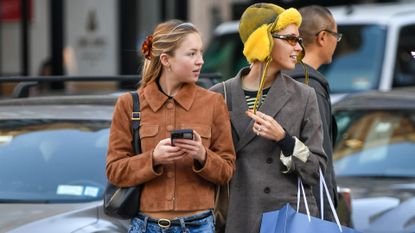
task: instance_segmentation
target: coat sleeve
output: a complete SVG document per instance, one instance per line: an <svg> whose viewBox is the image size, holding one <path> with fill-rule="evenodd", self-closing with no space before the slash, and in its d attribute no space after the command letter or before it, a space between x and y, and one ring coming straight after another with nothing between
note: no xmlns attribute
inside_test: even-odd
<svg viewBox="0 0 415 233"><path fill-rule="evenodd" d="M213 116L211 139L211 144L209 148L206 148L207 154L205 164L201 169L193 168L195 172L207 180L216 184L223 185L231 179L235 170L235 161L236 157L232 139L230 120L229 113L223 98L220 94L216 94L215 97Z"/></svg>
<svg viewBox="0 0 415 233"><path fill-rule="evenodd" d="M152 151L146 151L137 155L134 154L133 143L133 137L131 127L132 100L131 95L128 93L119 97L115 106L111 124L108 149L106 163L106 174L108 179L111 183L120 187L126 187L144 183L161 175L162 173L162 167L158 170L153 169Z"/></svg>
<svg viewBox="0 0 415 233"><path fill-rule="evenodd" d="M298 140L296 137L296 143L293 156L292 157L292 172L296 172L302 180L304 184L311 185L317 185L319 181L319 166L325 172L327 162L327 158L323 148L323 132L321 119L318 107L316 95L314 91L310 88L306 103L306 108L304 114L304 116L300 130L300 134ZM302 154L307 153L307 156Z"/></svg>

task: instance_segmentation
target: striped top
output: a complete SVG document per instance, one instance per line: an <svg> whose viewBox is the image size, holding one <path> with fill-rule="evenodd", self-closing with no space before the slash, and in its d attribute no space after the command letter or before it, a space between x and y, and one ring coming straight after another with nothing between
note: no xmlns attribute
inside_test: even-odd
<svg viewBox="0 0 415 233"><path fill-rule="evenodd" d="M248 107L248 109L252 110L254 106L255 101L258 91L250 91L244 90L245 97ZM263 92L262 97L260 103L259 103L257 108L264 102L267 96L267 94L270 88L266 88L268 89L264 89Z"/></svg>

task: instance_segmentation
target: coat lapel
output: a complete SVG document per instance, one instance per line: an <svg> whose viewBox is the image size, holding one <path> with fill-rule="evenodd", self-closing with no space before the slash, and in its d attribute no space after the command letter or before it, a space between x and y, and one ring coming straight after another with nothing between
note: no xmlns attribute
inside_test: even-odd
<svg viewBox="0 0 415 233"><path fill-rule="evenodd" d="M286 82L289 77L283 76L279 74L277 79L275 81L271 87L271 88L264 103L260 108L259 111L263 112L267 115L271 116L275 119L278 113L287 103L292 94L290 89L288 87Z"/></svg>
<svg viewBox="0 0 415 233"><path fill-rule="evenodd" d="M239 137L241 139L241 135L245 132L245 130L250 122L250 120L245 113L248 109L248 105L247 105L244 93L242 88L241 77L240 75L242 71L236 76L236 78L230 80L229 85L229 89L232 93L231 95L232 111L230 112L230 116L232 124L236 131Z"/></svg>
<svg viewBox="0 0 415 233"><path fill-rule="evenodd" d="M289 99L291 95L290 91L287 89L286 78L280 75L279 74L277 78L273 83L263 104L260 106L259 110L267 115L271 116L275 119L279 111L282 109ZM241 124L237 126L242 128L244 133L240 134L240 139L236 147L236 153L240 150L252 140L257 136L252 130L253 125L254 121L247 117L245 113L246 108L244 110L243 115L247 120L239 122ZM247 102L244 100L245 106ZM244 126L241 125L243 122Z"/></svg>

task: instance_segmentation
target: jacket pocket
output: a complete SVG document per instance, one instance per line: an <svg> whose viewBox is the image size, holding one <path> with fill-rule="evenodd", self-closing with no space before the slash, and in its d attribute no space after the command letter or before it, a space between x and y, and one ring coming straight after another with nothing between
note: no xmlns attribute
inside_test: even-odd
<svg viewBox="0 0 415 233"><path fill-rule="evenodd" d="M159 142L158 136L159 132L159 125L141 125L139 131L141 143L141 147L143 152L150 150Z"/></svg>
<svg viewBox="0 0 415 233"><path fill-rule="evenodd" d="M157 135L159 131L159 126L157 125L141 125L139 131L140 129L140 138L142 139L150 137L153 137Z"/></svg>

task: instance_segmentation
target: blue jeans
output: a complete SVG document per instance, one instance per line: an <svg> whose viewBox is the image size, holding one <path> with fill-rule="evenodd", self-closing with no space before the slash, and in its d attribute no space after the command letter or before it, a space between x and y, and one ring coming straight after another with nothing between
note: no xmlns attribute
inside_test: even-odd
<svg viewBox="0 0 415 233"><path fill-rule="evenodd" d="M183 217L179 217L171 220L165 220L153 219L148 216L143 214L139 214L138 217L132 219L130 224L130 228L128 233L215 233L214 218L211 210L190 216Z"/></svg>

